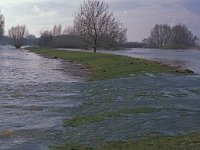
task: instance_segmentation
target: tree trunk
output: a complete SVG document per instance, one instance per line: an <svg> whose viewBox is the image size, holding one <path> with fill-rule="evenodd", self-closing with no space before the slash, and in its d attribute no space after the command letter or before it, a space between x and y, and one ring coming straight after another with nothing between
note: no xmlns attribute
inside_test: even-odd
<svg viewBox="0 0 200 150"><path fill-rule="evenodd" d="M93 50L94 48L94 53L96 53L97 49L97 38L95 37L94 41L94 45Z"/></svg>
<svg viewBox="0 0 200 150"><path fill-rule="evenodd" d="M94 53L96 53L97 49L95 46L93 49Z"/></svg>

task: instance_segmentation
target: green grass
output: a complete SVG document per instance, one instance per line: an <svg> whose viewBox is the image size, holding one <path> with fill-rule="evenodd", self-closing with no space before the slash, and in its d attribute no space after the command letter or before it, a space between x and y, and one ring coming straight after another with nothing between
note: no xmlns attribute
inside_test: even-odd
<svg viewBox="0 0 200 150"><path fill-rule="evenodd" d="M31 47L33 48L27 48L27 49L40 55L55 58L60 58L66 60L70 60L83 65L87 68L89 68L91 72L90 76L87 79L87 81L101 80L117 78L122 77L126 77L130 75L135 75L147 73L155 74L164 73L178 73L177 68L172 67L165 65L160 64L155 62L141 59L133 58L125 56L119 56L108 54L95 53L85 52L65 51L61 51L52 49L42 48L35 48ZM183 73L182 70L181 73Z"/></svg>
<svg viewBox="0 0 200 150"><path fill-rule="evenodd" d="M108 112L100 113L91 115L79 116L74 117L70 119L64 121L64 126L71 126L75 127L77 126L84 125L88 124L102 121L108 119L114 119L128 115L130 115L142 113L151 113L159 111L158 109L152 108L134 108L130 109L127 109L118 111Z"/></svg>
<svg viewBox="0 0 200 150"><path fill-rule="evenodd" d="M182 135L174 137L164 137L166 136L158 137L149 137L148 139L144 139L136 141L123 141L109 142L103 143L97 147L90 147L85 145L77 144L66 144L66 145L54 148L54 150L200 150L200 134L191 134L189 135Z"/></svg>

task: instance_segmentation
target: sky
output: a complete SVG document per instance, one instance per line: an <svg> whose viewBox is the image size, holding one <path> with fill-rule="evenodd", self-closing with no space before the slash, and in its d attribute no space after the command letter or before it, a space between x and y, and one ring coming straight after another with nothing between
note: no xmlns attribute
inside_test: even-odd
<svg viewBox="0 0 200 150"><path fill-rule="evenodd" d="M196 35L200 38L200 0L105 0L109 5L111 10L114 14L128 29L128 33L127 33L129 41L141 41L145 38L149 36L151 30L155 24L164 24L166 23L172 26L179 23L187 25L190 30ZM53 25L60 24L63 26L73 25L73 17L74 13L78 10L83 0L0 0L0 9L5 18L5 30L7 31L10 27L18 25L26 25L30 33L39 36L42 30L51 29Z"/></svg>

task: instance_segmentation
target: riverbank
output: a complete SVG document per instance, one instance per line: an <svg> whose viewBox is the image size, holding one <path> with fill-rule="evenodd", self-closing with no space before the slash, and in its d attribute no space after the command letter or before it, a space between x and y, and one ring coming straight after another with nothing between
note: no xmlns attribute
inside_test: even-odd
<svg viewBox="0 0 200 150"><path fill-rule="evenodd" d="M61 59L69 61L74 63L78 65L77 70L75 70L77 76L78 73L80 77L84 75L82 74L85 74L84 77L87 76L85 80L90 81L103 80L123 77L127 77L131 75L148 74L153 74L172 73L191 74L192 72L186 69L186 70L181 69L176 67L173 67L156 62L142 59L135 58L131 58L126 56L119 56L115 55L98 53L96 54L88 52L72 51L61 51L53 49L41 48L35 48L33 47L29 48L25 48L32 52L48 57L56 59ZM84 70L88 73L83 73L83 69Z"/></svg>

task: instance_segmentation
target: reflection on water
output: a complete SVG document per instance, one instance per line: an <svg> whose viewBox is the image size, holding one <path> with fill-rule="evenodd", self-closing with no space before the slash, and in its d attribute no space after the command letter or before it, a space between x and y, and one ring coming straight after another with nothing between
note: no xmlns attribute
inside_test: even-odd
<svg viewBox="0 0 200 150"><path fill-rule="evenodd" d="M103 140L134 139L148 136L155 133L170 135L182 134L194 132L200 132L200 122L199 118L200 114L200 103L199 99L200 93L200 76L186 76L162 75L154 76L150 75L140 76L135 76L125 79L120 79L87 83L79 82L67 75L59 69L62 62L41 57L26 51L20 50L1 48L0 51L0 141L0 149L4 150L47 150L49 145L59 144L64 142L79 141L86 143L92 142L97 143ZM120 118L108 120L75 128L63 128L62 123L64 118L69 118L75 115L80 115L93 114L105 111L115 111L135 107L151 107L160 109L160 111L152 113L132 115L128 115Z"/></svg>
<svg viewBox="0 0 200 150"><path fill-rule="evenodd" d="M163 49L147 49L139 48L135 48L130 50L112 51L101 51L103 52L116 54L121 55L130 56L135 57L148 59L153 60L158 60L159 62L163 62L169 64L177 66L179 66L193 70L196 73L200 74L200 51L198 50L181 50Z"/></svg>

